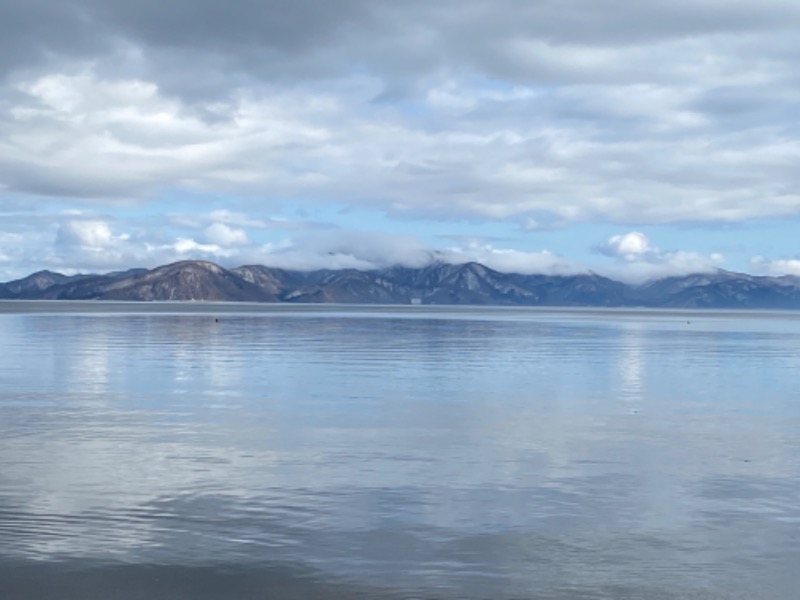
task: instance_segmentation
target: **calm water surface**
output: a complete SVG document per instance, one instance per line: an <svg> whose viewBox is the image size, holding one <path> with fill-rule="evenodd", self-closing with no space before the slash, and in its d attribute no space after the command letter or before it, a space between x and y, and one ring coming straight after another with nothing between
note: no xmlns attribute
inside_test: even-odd
<svg viewBox="0 0 800 600"><path fill-rule="evenodd" d="M569 310L86 304L5 302L0 311L0 599L442 598L557 599L798 598L800 574L800 314Z"/></svg>

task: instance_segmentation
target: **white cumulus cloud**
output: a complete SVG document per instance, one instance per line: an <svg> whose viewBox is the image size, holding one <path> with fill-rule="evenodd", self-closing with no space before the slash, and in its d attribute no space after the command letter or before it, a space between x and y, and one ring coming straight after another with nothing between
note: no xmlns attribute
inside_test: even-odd
<svg viewBox="0 0 800 600"><path fill-rule="evenodd" d="M103 221L91 220L78 220L66 222L60 226L55 244L65 247L76 247L100 250L107 249L124 240L126 236L115 236L109 224Z"/></svg>
<svg viewBox="0 0 800 600"><path fill-rule="evenodd" d="M248 238L246 232L242 229L233 228L221 222L216 222L205 228L203 237L205 242L223 247L244 245L248 243Z"/></svg>
<svg viewBox="0 0 800 600"><path fill-rule="evenodd" d="M648 239L643 233L636 231L625 234L612 236L605 245L601 247L601 251L606 254L615 257L631 262L641 260L649 255L653 256L655 253L651 247Z"/></svg>
<svg viewBox="0 0 800 600"><path fill-rule="evenodd" d="M706 272L720 268L725 261L725 257L719 253L713 253L706 255L695 252L682 250L663 251L653 245L644 233L637 231L613 236L606 242L597 248L599 252L616 259L618 264L605 267L601 270L608 276L633 283L638 283L664 277Z"/></svg>

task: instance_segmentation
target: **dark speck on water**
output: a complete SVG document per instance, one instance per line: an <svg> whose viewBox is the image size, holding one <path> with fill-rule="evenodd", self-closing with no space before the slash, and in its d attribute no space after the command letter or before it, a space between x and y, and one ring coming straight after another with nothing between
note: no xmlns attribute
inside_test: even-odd
<svg viewBox="0 0 800 600"><path fill-rule="evenodd" d="M610 599L795 599L800 588L800 392L797 383L800 314L678 311L415 307L0 302L0 600L428 599Z"/></svg>

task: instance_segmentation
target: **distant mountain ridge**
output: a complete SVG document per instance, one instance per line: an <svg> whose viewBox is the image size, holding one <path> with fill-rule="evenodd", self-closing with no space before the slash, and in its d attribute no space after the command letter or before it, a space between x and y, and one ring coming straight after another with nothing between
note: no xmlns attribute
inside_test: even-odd
<svg viewBox="0 0 800 600"><path fill-rule="evenodd" d="M139 269L103 274L69 276L49 271L40 271L21 279L0 284L0 299L35 300L217 301L317 303L493 305L700 308L800 309L800 278L791 276L776 277L756 276L719 270L715 272L665 278L634 286L594 274L558 275L529 275L499 272L478 263L434 264L420 268L398 267L365 271L355 269L295 271L256 265L227 269L210 262L191 260L164 265L151 270Z"/></svg>

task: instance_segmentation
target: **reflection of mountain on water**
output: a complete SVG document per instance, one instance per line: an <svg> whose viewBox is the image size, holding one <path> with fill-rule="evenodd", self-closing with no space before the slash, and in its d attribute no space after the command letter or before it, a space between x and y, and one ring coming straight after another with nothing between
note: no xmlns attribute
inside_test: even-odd
<svg viewBox="0 0 800 600"><path fill-rule="evenodd" d="M476 263L431 265L421 268L396 267L374 271L344 270L292 271L256 265L227 269L206 261L185 261L148 270L138 269L102 275L80 275L70 277L46 271L0 285L0 299L27 299L165 301L228 301L318 303L490 305L523 306L561 306L709 308L800 309L800 277L759 277L723 271L666 278L634 287L592 273L567 275L527 275L498 272Z"/></svg>

